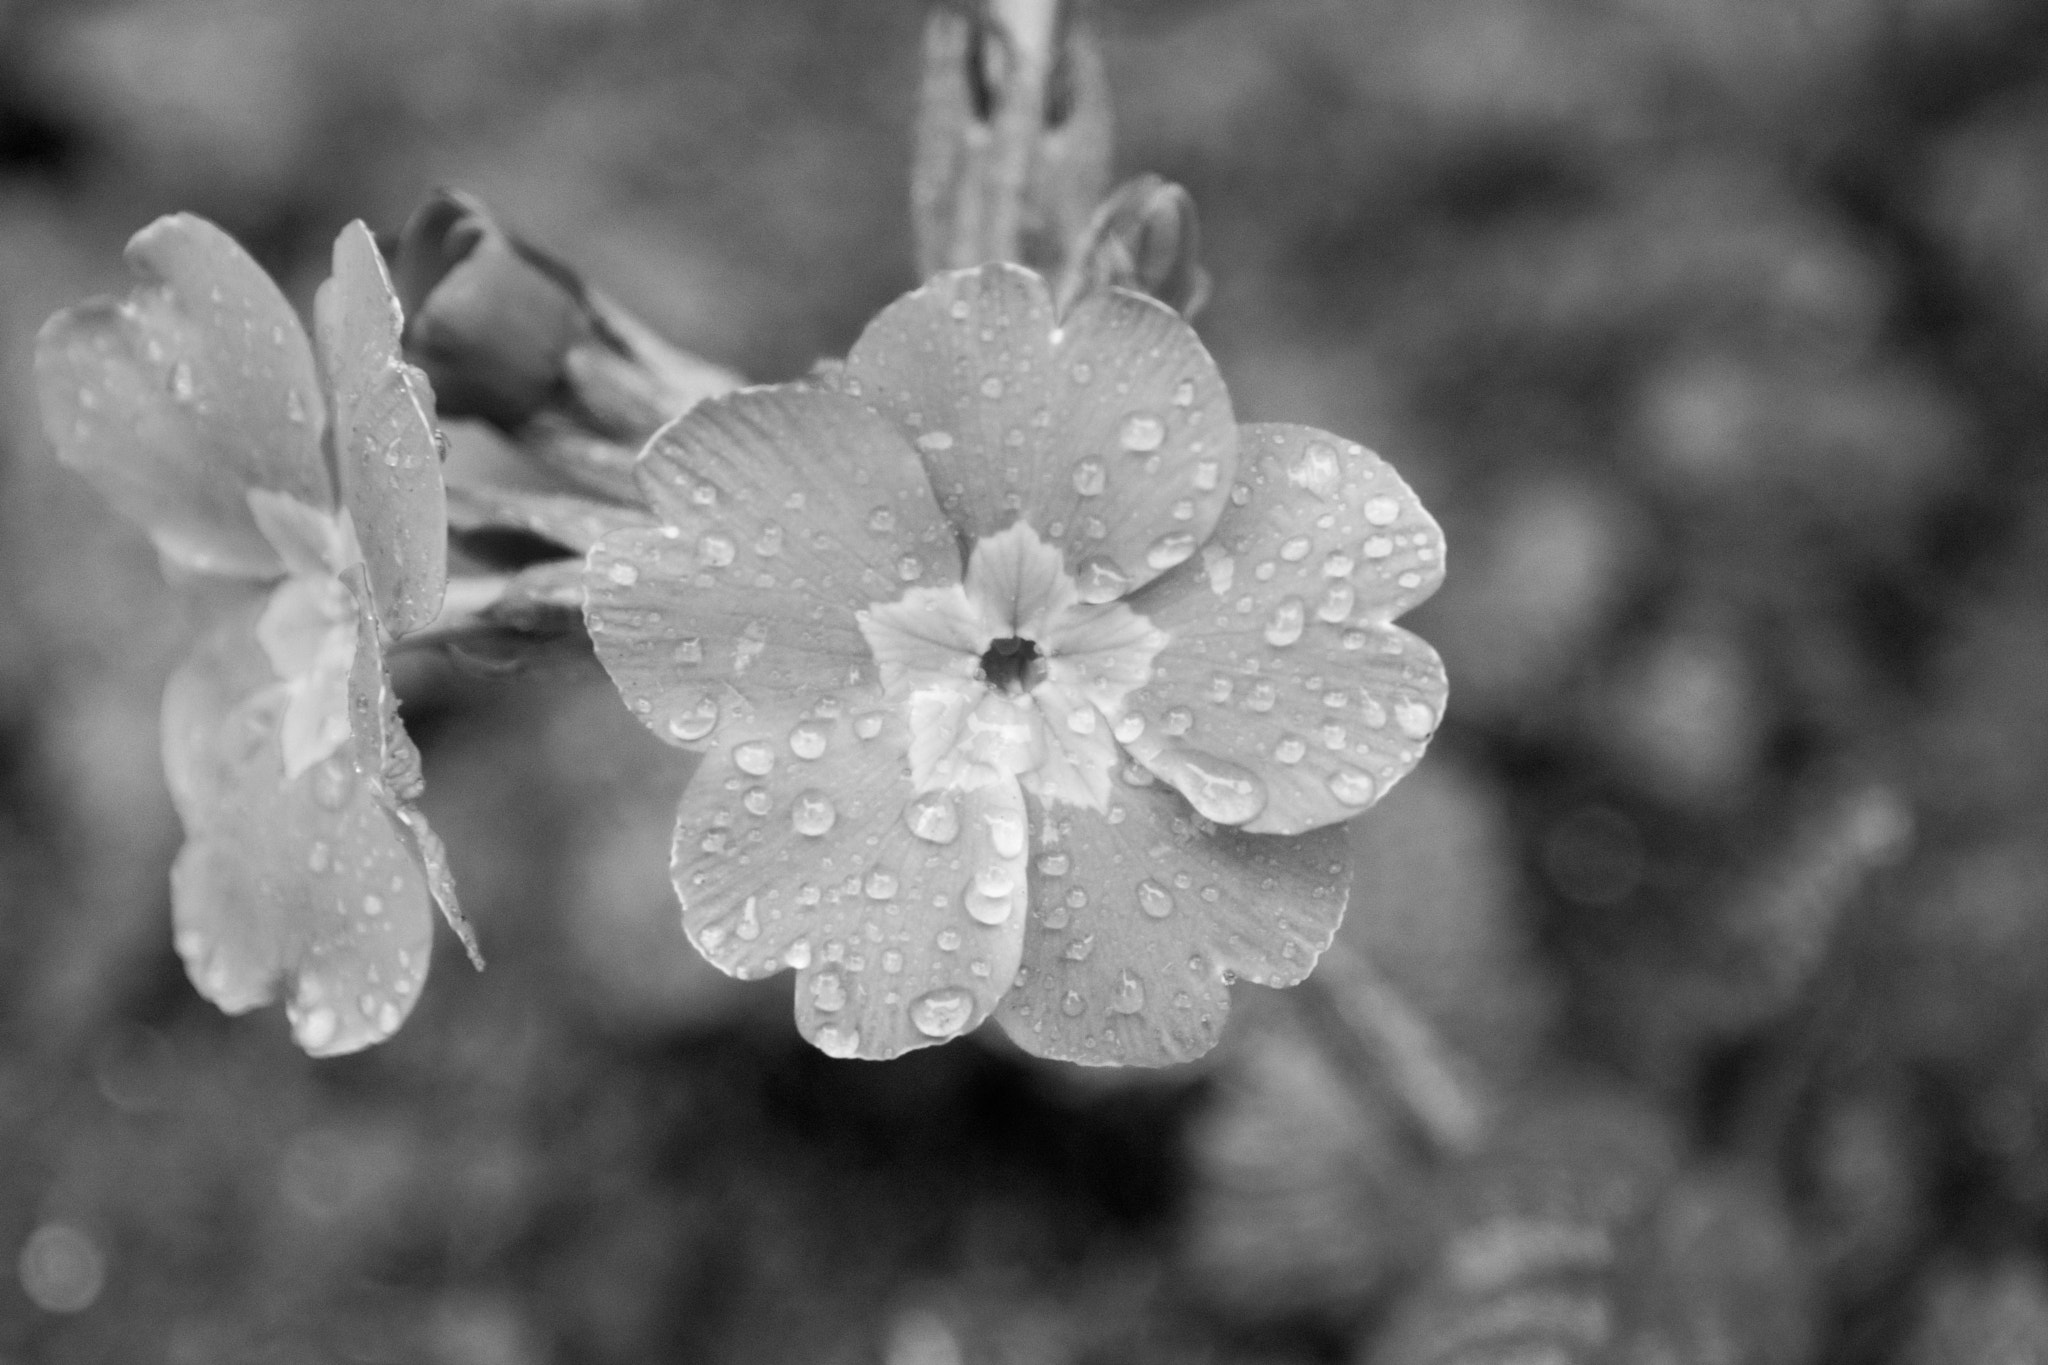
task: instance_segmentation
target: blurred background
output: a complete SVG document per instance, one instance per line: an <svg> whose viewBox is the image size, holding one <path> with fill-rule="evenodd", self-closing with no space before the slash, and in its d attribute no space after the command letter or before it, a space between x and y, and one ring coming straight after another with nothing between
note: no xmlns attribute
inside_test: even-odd
<svg viewBox="0 0 2048 1365"><path fill-rule="evenodd" d="M677 928L664 852L685 762L641 732L587 658L491 677L420 659L399 679L440 828L492 966L474 975L446 939L422 1006L394 1042L338 1062L304 1059L275 1010L226 1020L190 989L169 944L166 871L180 839L155 756L158 695L193 626L143 538L50 457L31 399L32 335L54 308L125 285L121 243L158 213L190 209L222 223L306 305L344 221L392 232L432 186L460 185L684 346L772 382L841 350L912 279L906 197L922 8L909 0L108 0L0 0L0 1362L888 1362L1828 1362L1909 1365L2048 1360L2048 8L2030 0L1100 0L1121 175L1154 169L1194 192L1217 292L1199 322L1245 419L1307 421L1364 441L1394 460L1447 528L1448 586L1406 622L1441 647L1453 682L1449 719L1425 765L1355 827L1357 882L1343 936L1395 985L1500 1119L1474 1152L1422 1141L1338 981L1275 996L1240 985L1227 1044L1205 1063L1152 1075L1038 1065L983 1037L882 1065L829 1062L795 1037L784 982L737 986L698 964Z"/></svg>

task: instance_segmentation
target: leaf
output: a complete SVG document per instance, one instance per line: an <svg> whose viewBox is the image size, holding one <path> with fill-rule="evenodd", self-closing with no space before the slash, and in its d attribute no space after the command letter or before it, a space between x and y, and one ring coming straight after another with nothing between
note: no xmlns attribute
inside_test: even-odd
<svg viewBox="0 0 2048 1365"><path fill-rule="evenodd" d="M344 503L353 517L379 619L393 636L405 635L429 623L440 609L446 581L446 509L432 389L423 373L402 358L400 344L403 319L390 276L368 229L358 220L345 228L335 242L333 273L315 296L315 327L334 410L334 446Z"/></svg>
<svg viewBox="0 0 2048 1365"><path fill-rule="evenodd" d="M320 449L323 403L311 352L298 319L267 274L220 228L189 214L161 218L131 238L126 255L138 282L124 299L96 298L51 317L38 337L36 376L45 430L62 461L91 480L120 512L146 529L169 564L204 573L265 579L280 572L279 558L252 518L247 495L253 488L282 493L322 510L335 500Z"/></svg>

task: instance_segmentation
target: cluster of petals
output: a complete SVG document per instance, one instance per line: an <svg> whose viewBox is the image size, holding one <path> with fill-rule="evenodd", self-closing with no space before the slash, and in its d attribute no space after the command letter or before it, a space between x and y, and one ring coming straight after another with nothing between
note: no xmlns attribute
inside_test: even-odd
<svg viewBox="0 0 2048 1365"><path fill-rule="evenodd" d="M413 1007L428 965L434 904L462 925L440 843L412 803L420 791L418 757L397 718L384 667L384 641L424 626L440 609L445 581L445 514L430 389L399 357L400 310L381 256L361 222L341 233L310 339L277 287L225 232L197 217L162 218L133 238L126 254L138 281L124 299L94 299L53 316L38 339L37 376L45 427L59 455L150 534L172 579L198 587L210 624L167 685L163 706L163 755L169 789L189 837L171 875L176 944L195 986L224 1011L242 1012L283 995L296 1040L314 1055L348 1052L390 1036Z"/></svg>
<svg viewBox="0 0 2048 1365"><path fill-rule="evenodd" d="M1012 265L942 274L884 310L827 380L745 390L704 402L657 434L636 469L657 524L612 531L587 559L587 622L598 653L632 709L663 739L703 754L679 807L672 866L687 934L709 961L742 978L795 969L798 1028L831 1055L884 1058L960 1035L991 1017L1025 1050L1087 1064L1158 1064L1200 1055L1218 1037L1232 979L1287 986L1305 977L1342 918L1349 885L1344 823L1416 764L1442 713L1446 680L1430 646L1391 622L1441 581L1442 534L1392 468L1362 446L1305 426L1237 424L1213 362L1179 314L1139 294L1099 289L1059 314L1039 276Z"/></svg>

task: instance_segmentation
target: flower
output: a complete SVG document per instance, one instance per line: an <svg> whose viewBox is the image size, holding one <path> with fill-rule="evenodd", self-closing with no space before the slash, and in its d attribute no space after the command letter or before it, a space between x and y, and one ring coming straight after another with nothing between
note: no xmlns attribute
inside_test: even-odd
<svg viewBox="0 0 2048 1365"><path fill-rule="evenodd" d="M992 1015L1028 1051L1081 1062L1158 1064L1196 1056L1215 1043L1234 977L1279 986L1303 979L1342 918L1348 882L1343 825L1417 762L1443 710L1445 679L1434 651L1390 621L1433 591L1442 574L1442 535L1394 471L1362 447L1304 426L1237 425L1213 361L1171 309L1121 289L1093 292L1058 317L1043 280L1021 267L998 265L940 275L875 318L829 385L765 386L706 401L655 436L636 471L660 525L611 532L589 554L587 620L597 652L631 707L658 736L704 754L679 808L672 869L688 935L709 961L742 978L795 968L798 1027L828 1054L882 1058L959 1035Z"/></svg>
<svg viewBox="0 0 2048 1365"><path fill-rule="evenodd" d="M227 234L204 220L180 214L160 219L133 237L126 255L139 281L125 299L94 299L52 317L38 338L37 381L46 430L59 455L153 537L169 576L201 586L213 623L165 688L162 741L168 786L189 836L171 874L176 945L197 988L226 1012L242 1012L288 992L287 1012L299 1045L316 1056L352 1051L391 1035L415 1003L431 951L431 899L471 946L439 841L412 803L421 791L418 757L397 718L384 667L383 643L434 619L445 587L445 518L431 389L398 355L399 309L377 247L359 221L336 240L333 275L315 299L318 353L276 286Z"/></svg>

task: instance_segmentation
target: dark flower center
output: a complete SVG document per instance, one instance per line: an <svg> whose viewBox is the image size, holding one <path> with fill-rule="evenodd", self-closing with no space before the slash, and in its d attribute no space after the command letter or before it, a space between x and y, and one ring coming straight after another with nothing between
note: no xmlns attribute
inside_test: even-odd
<svg viewBox="0 0 2048 1365"><path fill-rule="evenodd" d="M1047 669L1034 641L1026 637L1013 636L995 639L980 658L981 678L991 686L1011 695L1029 691L1045 678Z"/></svg>

